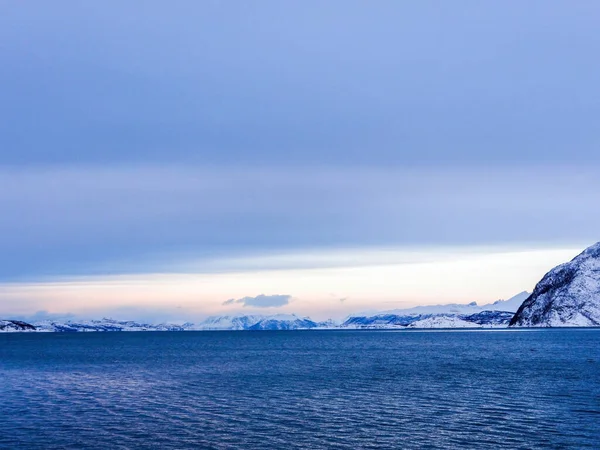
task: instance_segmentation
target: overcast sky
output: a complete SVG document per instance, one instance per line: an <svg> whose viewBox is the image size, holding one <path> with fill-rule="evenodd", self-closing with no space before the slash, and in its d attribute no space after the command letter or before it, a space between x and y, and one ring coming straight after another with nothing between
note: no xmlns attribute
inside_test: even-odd
<svg viewBox="0 0 600 450"><path fill-rule="evenodd" d="M198 1L94 2L4 0L0 10L0 316L38 312L111 314L118 310L167 317L250 311L331 314L432 302L491 300L532 288L544 271L600 238L600 154L600 33L600 3L595 1L409 2L385 1L272 1L250 2ZM503 272L476 284L465 268L465 258L477 258L491 270L501 263ZM463 278L440 289L431 287L434 275L444 272ZM417 288L407 286L401 275L418 276ZM167 289L147 292L156 282ZM372 285L385 274L388 281Z"/></svg>

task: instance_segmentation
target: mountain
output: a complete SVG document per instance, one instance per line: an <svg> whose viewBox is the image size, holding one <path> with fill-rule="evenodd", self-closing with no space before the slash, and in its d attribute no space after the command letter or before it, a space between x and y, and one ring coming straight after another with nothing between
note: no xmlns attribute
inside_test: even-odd
<svg viewBox="0 0 600 450"><path fill-rule="evenodd" d="M585 250L571 261L556 267L546 274L536 286L532 294L523 303L511 321L509 326L534 327L561 327L600 326L600 242Z"/></svg>
<svg viewBox="0 0 600 450"><path fill-rule="evenodd" d="M321 325L306 317L302 318L292 314L279 314L268 316L255 315L229 316L214 316L207 319L194 327L197 330L287 330L308 329L316 328Z"/></svg>
<svg viewBox="0 0 600 450"><path fill-rule="evenodd" d="M49 320L36 322L34 326L23 322L12 320L0 321L0 331L27 331L50 332L107 332L130 331L174 331L229 330L279 330L320 329L335 328L338 324L334 321L316 322L307 317L302 317L292 314L278 314L274 315L248 315L226 316L212 316L197 324L190 323L178 324L163 323L159 324L154 324L132 321L122 321L106 318L99 320L81 320L73 319L65 321L55 321Z"/></svg>
<svg viewBox="0 0 600 450"><path fill-rule="evenodd" d="M244 330L253 325L263 318L263 316L257 315L253 315L231 316L227 315L225 316L212 316L200 323L194 326L194 329L199 330Z"/></svg>
<svg viewBox="0 0 600 450"><path fill-rule="evenodd" d="M179 331L222 330L289 330L312 329L320 328L325 329L337 327L337 323L332 320L321 322L316 322L307 317L302 317L292 314L279 314L266 316L260 315L218 316L213 316L197 324L190 323L178 324L163 323L159 325L133 321L122 321L106 318L99 320L77 320L57 321L49 320L36 322L35 326L24 322L13 320L0 320L0 332L32 331L45 332L107 332L130 331Z"/></svg>
<svg viewBox="0 0 600 450"><path fill-rule="evenodd" d="M514 313L507 311L482 311L472 314L454 314L450 313L430 314L393 314L387 313L370 316L351 316L339 327L343 328L366 329L415 328L490 328L507 327Z"/></svg>
<svg viewBox="0 0 600 450"><path fill-rule="evenodd" d="M498 300L491 304L485 305L481 308L484 310L495 310L516 312L522 304L531 294L526 291L524 291L506 300Z"/></svg>
<svg viewBox="0 0 600 450"><path fill-rule="evenodd" d="M36 322L32 325L18 321L0 321L0 331L78 332L148 331L189 331L228 330L288 330L311 329L362 329L429 328L490 327L506 327L517 308L516 303L530 294L524 292L508 300L499 300L491 304L479 306L475 303L425 306L366 314L360 314L351 316L341 323L331 319L320 322L293 314L255 315L234 315L212 316L199 323L172 324L168 323L155 324L133 321L125 321L106 318L99 320L70 319L66 320L47 320Z"/></svg>
<svg viewBox="0 0 600 450"><path fill-rule="evenodd" d="M89 332L100 331L104 332L119 331L185 331L193 325L188 323L183 325L165 324L154 324L140 323L133 321L120 321L108 318L104 318L100 320L70 320L65 322L47 321L43 321L36 324L37 331L44 332Z"/></svg>
<svg viewBox="0 0 600 450"><path fill-rule="evenodd" d="M492 303L479 306L475 301L467 304L451 304L431 305L419 306L403 309L397 309L374 313L364 313L359 315L365 316L379 314L389 314L401 316L416 315L446 314L457 315L467 315L476 314L485 311L493 311L516 312L526 298L531 294L525 291L505 300L498 300Z"/></svg>
<svg viewBox="0 0 600 450"><path fill-rule="evenodd" d="M526 292L522 292L506 300L498 300L492 303L479 306L475 301L468 304L449 304L420 306L404 309L398 309L377 313L357 314L350 316L341 324L341 328L374 328L378 329L395 328L456 328L507 327L514 314L522 303L530 294Z"/></svg>
<svg viewBox="0 0 600 450"><path fill-rule="evenodd" d="M260 315L234 315L212 316L199 323L170 324L168 323L154 324L132 321L122 321L106 318L99 320L88 320L70 319L65 321L49 320L37 322L32 325L18 321L0 321L0 331L76 332L147 331L234 330L288 330L311 329L391 329L418 328L488 328L507 327L524 298L530 297L527 292L523 292L507 300L499 300L493 303L480 306L473 302L469 304L453 304L426 306L365 314L352 315L342 323L331 320L317 322L307 317L302 317L292 314Z"/></svg>
<svg viewBox="0 0 600 450"><path fill-rule="evenodd" d="M36 327L28 323L22 321L14 320L0 320L0 332L28 331L36 331Z"/></svg>
<svg viewBox="0 0 600 450"><path fill-rule="evenodd" d="M436 315L425 318L421 318L407 326L407 328L426 329L455 328L471 328L477 326L473 323L465 320L459 316L447 315Z"/></svg>

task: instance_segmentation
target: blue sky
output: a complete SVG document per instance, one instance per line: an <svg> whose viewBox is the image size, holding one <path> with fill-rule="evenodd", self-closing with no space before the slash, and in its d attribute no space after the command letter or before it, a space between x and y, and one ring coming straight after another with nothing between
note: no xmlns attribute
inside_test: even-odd
<svg viewBox="0 0 600 450"><path fill-rule="evenodd" d="M359 267L372 249L461 249L576 249L598 240L600 182L599 171L600 65L599 4L593 1L417 2L194 2L190 1L129 3L110 1L90 3L4 1L0 7L0 201L0 281L13 290L18 283L61 282L88 277L128 276L228 272L262 269L255 263L269 256L268 270L318 269L331 260L346 267ZM293 287L275 292L266 279L251 292L230 292L224 287L212 301L219 305L230 298L278 295L299 298ZM501 292L468 293L495 298L523 287L507 284ZM12 311L14 298L0 299L0 310ZM349 248L354 256L340 263L337 254ZM391 293L400 301L414 302L399 289ZM52 311L59 307L50 300L39 306ZM531 284L541 268L530 271Z"/></svg>

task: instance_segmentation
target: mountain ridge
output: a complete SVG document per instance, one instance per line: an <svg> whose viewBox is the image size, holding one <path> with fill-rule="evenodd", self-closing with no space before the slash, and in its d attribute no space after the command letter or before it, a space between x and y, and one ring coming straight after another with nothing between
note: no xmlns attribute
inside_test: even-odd
<svg viewBox="0 0 600 450"><path fill-rule="evenodd" d="M97 331L101 332L124 331L208 331L231 330L292 330L315 329L355 329L434 328L495 327L506 326L513 314L511 305L529 293L523 292L508 299L480 306L473 302L469 304L453 304L424 306L365 314L354 314L341 321L330 319L323 321L316 321L308 317L299 316L295 314L273 314L269 315L253 314L242 314L211 316L198 323L187 322L182 324L166 323L153 324L131 320L118 320L110 318L87 320L70 318L66 320L45 320L33 322L27 330L42 332L88 332ZM3 331L27 331L14 325ZM501 311L502 307L510 311Z"/></svg>
<svg viewBox="0 0 600 450"><path fill-rule="evenodd" d="M198 323L172 324L168 323L152 324L106 318L99 320L80 320L70 319L66 321L47 320L31 324L18 320L0 320L0 332L36 331L41 332L131 331L187 331L232 330L293 330L316 329L389 329L432 328L488 328L521 327L588 326L600 326L600 242L587 248L573 259L550 270L537 284L531 294L524 291L506 300L501 300L480 306L476 303L417 306L410 308L350 315L340 323L331 319L320 322L293 314L251 315L234 315L212 316Z"/></svg>
<svg viewBox="0 0 600 450"><path fill-rule="evenodd" d="M557 266L549 271L535 287L532 293L522 304L509 324L512 327L562 327L600 326L600 241L586 249L570 261Z"/></svg>

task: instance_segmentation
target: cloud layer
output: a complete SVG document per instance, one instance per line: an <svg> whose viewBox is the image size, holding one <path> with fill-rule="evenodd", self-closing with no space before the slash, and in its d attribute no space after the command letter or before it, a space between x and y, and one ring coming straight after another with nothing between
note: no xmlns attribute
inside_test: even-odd
<svg viewBox="0 0 600 450"><path fill-rule="evenodd" d="M543 160L563 163L600 161L597 133L600 65L600 40L597 30L600 3L593 1L565 2L526 1L474 2L459 8L452 2L350 2L341 0L288 2L268 1L243 7L228 2L180 1L169 5L159 1L145 2L143 12L135 3L107 0L75 7L41 1L34 9L25 2L3 2L0 18L0 61L11 70L0 71L0 163L23 164L146 162L184 161L216 164L245 163L401 165L418 163L467 164L525 163Z"/></svg>
<svg viewBox="0 0 600 450"><path fill-rule="evenodd" d="M0 212L0 253L11 256L0 261L0 281L48 276L158 272L185 272L220 269L212 263L219 259L311 249L350 247L354 248L437 245L469 245L543 242L564 243L596 242L600 211L593 207L600 195L600 179L596 167L539 166L534 167L441 169L437 168L374 169L364 168L237 168L129 166L118 168L97 168L83 167L36 169L0 169ZM311 267L320 264L309 257L291 263Z"/></svg>

